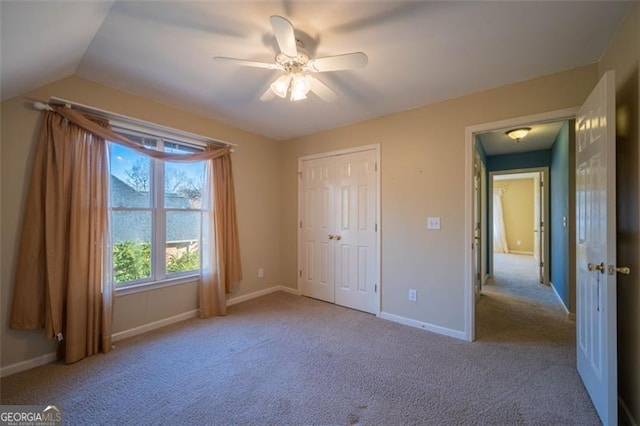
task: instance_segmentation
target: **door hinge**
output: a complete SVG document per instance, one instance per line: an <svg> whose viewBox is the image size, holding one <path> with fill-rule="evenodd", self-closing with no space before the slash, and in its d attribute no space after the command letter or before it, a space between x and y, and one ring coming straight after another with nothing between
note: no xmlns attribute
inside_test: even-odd
<svg viewBox="0 0 640 426"><path fill-rule="evenodd" d="M374 285L374 292L377 293L377 285L378 284Z"/></svg>
<svg viewBox="0 0 640 426"><path fill-rule="evenodd" d="M544 262L540 262L539 266L542 268L543 266L544 268Z"/></svg>
<svg viewBox="0 0 640 426"><path fill-rule="evenodd" d="M299 228L302 228L303 224L303 223L301 220L299 223Z"/></svg>
<svg viewBox="0 0 640 426"><path fill-rule="evenodd" d="M302 171L298 171L297 173L298 175L298 177L301 181L302 179Z"/></svg>
<svg viewBox="0 0 640 426"><path fill-rule="evenodd" d="M299 270L299 277L302 278L302 270Z"/></svg>
<svg viewBox="0 0 640 426"><path fill-rule="evenodd" d="M374 164L374 171L376 171L377 173L378 169L378 165L376 161Z"/></svg>
<svg viewBox="0 0 640 426"><path fill-rule="evenodd" d="M376 222L374 227L375 231L376 233L378 230L378 225Z"/></svg>

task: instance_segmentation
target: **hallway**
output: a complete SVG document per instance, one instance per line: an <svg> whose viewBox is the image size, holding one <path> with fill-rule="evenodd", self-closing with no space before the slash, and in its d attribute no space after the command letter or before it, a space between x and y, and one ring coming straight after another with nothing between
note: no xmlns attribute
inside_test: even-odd
<svg viewBox="0 0 640 426"><path fill-rule="evenodd" d="M568 319L564 309L556 297L551 287L538 283L535 260L532 256L494 253L494 267L495 275L493 281L484 285L480 299L477 304L477 339L483 341L522 342L536 342L567 346L575 353L575 322Z"/></svg>

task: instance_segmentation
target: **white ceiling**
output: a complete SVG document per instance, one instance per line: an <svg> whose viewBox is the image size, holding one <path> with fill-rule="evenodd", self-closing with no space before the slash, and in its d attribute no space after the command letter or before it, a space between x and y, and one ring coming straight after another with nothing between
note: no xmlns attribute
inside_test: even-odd
<svg viewBox="0 0 640 426"><path fill-rule="evenodd" d="M506 128L477 135L484 148L487 155L498 155L519 153L549 149L553 144L565 121L546 123L517 127L528 127L532 129L527 135L518 142L509 137L506 132L514 128Z"/></svg>
<svg viewBox="0 0 640 426"><path fill-rule="evenodd" d="M164 103L190 110L274 139L286 139L408 109L502 85L597 62L622 21L630 3L617 1L512 1L508 2L354 1L161 1L1 1L0 6L0 91L3 100L73 74ZM268 16L275 14L284 16L317 44L316 57L359 51L367 53L370 63L363 69L318 74L319 78L340 95L335 102L325 103L312 95L306 100L293 103L279 98L265 103L258 99L280 72L255 68L242 68L212 61L213 56L226 56L272 62L276 52Z"/></svg>

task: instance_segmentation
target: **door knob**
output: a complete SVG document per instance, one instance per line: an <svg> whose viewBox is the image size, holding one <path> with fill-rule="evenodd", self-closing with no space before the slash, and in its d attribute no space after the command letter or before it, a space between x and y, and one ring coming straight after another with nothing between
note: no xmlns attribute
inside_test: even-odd
<svg viewBox="0 0 640 426"><path fill-rule="evenodd" d="M328 238L329 240L333 240L334 239L334 235L330 234L329 233Z"/></svg>
<svg viewBox="0 0 640 426"><path fill-rule="evenodd" d="M626 275L629 275L630 273L630 268L628 267L617 267L615 268L616 272Z"/></svg>
<svg viewBox="0 0 640 426"><path fill-rule="evenodd" d="M341 240L341 236L340 235L336 235L335 238L337 240Z"/></svg>
<svg viewBox="0 0 640 426"><path fill-rule="evenodd" d="M599 271L602 273L604 273L604 268L605 270L604 263L599 264L588 263L588 270L591 271Z"/></svg>

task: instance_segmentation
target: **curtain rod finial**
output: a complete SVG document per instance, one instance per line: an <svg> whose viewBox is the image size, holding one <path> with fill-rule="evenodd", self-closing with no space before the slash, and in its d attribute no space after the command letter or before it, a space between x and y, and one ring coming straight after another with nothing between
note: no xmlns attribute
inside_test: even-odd
<svg viewBox="0 0 640 426"><path fill-rule="evenodd" d="M41 111L43 110L52 111L52 108L48 105L44 103L40 102L34 102L33 105L36 110Z"/></svg>

